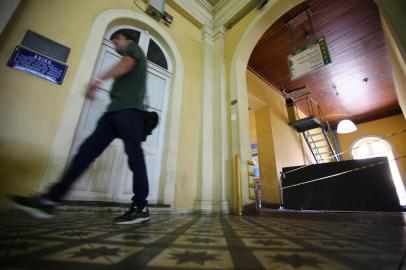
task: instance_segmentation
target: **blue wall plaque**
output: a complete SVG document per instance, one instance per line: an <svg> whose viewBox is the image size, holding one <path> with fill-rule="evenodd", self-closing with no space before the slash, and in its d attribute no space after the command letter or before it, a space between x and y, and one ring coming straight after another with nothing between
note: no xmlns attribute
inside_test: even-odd
<svg viewBox="0 0 406 270"><path fill-rule="evenodd" d="M33 75L50 81L57 84L62 84L65 75L67 70L68 66L60 63L47 57L32 51L19 46L17 46L9 60L7 64L8 66L13 68Z"/></svg>

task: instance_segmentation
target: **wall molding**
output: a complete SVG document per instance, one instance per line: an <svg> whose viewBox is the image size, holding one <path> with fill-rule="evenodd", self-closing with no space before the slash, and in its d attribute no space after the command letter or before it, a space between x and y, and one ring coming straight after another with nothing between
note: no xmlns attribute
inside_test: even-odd
<svg viewBox="0 0 406 270"><path fill-rule="evenodd" d="M179 7L190 16L194 18L201 26L204 25L211 27L218 27L223 25L228 27L233 25L239 21L243 17L249 13L255 6L256 1L252 0L237 0L229 1L223 0L218 3L214 7L209 3L205 0L171 0Z"/></svg>
<svg viewBox="0 0 406 270"><path fill-rule="evenodd" d="M229 28L250 12L255 6L255 1L251 0L239 0L237 1L223 1L219 7L215 10L214 17L214 23L215 27L223 25Z"/></svg>
<svg viewBox="0 0 406 270"><path fill-rule="evenodd" d="M214 24L214 10L209 8L210 4L209 5L206 1L198 0L171 0L188 14L199 22L199 24L204 25L213 26ZM203 3L206 2L206 4Z"/></svg>

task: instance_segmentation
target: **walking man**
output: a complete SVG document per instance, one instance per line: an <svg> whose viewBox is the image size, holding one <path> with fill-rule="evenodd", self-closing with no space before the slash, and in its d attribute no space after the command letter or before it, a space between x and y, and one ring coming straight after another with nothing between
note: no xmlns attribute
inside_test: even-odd
<svg viewBox="0 0 406 270"><path fill-rule="evenodd" d="M111 38L117 52L124 56L122 60L101 77L91 81L87 88L86 98L93 99L98 87L103 81L113 78L115 80L110 93L111 102L108 106L107 110L99 120L95 130L83 143L67 169L57 183L50 187L46 193L33 197L11 196L10 201L18 208L23 210L36 217L43 218L49 218L54 216L56 207L66 194L74 182L107 147L116 137L123 140L128 158L129 167L133 173L133 194L131 208L122 215L115 218L113 222L117 224L133 224L147 222L150 218L146 200L149 190L146 169L141 142L144 136L143 112L144 108L143 102L146 90L146 58L140 47L135 43L131 30L123 29L114 33Z"/></svg>

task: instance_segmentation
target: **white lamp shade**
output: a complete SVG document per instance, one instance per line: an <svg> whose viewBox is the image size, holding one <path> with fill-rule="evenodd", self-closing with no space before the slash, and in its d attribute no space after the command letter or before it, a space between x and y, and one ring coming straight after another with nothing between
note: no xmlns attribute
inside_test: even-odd
<svg viewBox="0 0 406 270"><path fill-rule="evenodd" d="M341 121L340 121L337 127L337 133L349 133L353 132L357 130L357 128L354 123L351 120L345 119Z"/></svg>

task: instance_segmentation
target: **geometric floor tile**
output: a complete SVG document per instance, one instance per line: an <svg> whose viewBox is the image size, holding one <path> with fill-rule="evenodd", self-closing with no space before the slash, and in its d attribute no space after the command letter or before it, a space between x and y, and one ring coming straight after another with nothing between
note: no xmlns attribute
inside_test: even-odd
<svg viewBox="0 0 406 270"><path fill-rule="evenodd" d="M170 228L162 226L160 227L155 227L150 226L142 228L135 230L138 232L156 233L163 233L165 234L170 233L176 230L176 228Z"/></svg>
<svg viewBox="0 0 406 270"><path fill-rule="evenodd" d="M294 248L292 249L303 248L299 245L293 242L286 239L274 239L254 238L241 238L244 243L247 247L262 247L275 249L284 248Z"/></svg>
<svg viewBox="0 0 406 270"><path fill-rule="evenodd" d="M338 250L341 252L349 251L354 250L352 251L370 252L377 251L370 247L372 246L367 244L365 245L364 246L362 242L356 242L352 240L344 239L345 240L337 239L322 240L307 240L305 241L315 246L320 247L327 250Z"/></svg>
<svg viewBox="0 0 406 270"><path fill-rule="evenodd" d="M15 240L6 240L0 241L0 257L4 257L6 256L10 257L29 253L35 251L52 247L63 243L63 242L50 241L46 240L19 239Z"/></svg>
<svg viewBox="0 0 406 270"><path fill-rule="evenodd" d="M276 237L278 236L274 233L264 231L260 230L256 231L244 231L238 230L240 231L235 231L236 234L241 237L245 237L260 238L269 238Z"/></svg>
<svg viewBox="0 0 406 270"><path fill-rule="evenodd" d="M311 239L315 238L318 239L322 239L329 238L328 234L324 234L316 232L311 232L307 231L307 232L296 231L292 231L290 232L282 232L287 236L288 236L296 238Z"/></svg>
<svg viewBox="0 0 406 270"><path fill-rule="evenodd" d="M221 231L223 229L222 226L203 226L195 224L196 225L191 226L190 229L195 230L210 230Z"/></svg>
<svg viewBox="0 0 406 270"><path fill-rule="evenodd" d="M376 214L369 220L370 214L341 213L335 217L326 219L323 213L313 213L306 217L300 212L291 212L286 217L282 214L253 216L217 215L164 215L152 214L150 222L144 224L118 225L111 222L118 214L85 214L75 213L58 215L54 220L37 220L13 210L11 214L5 213L0 208L0 267L11 270L23 269L50 270L75 269L108 270L143 269L147 270L204 269L278 269L283 270L296 269L355 269L380 270L399 269L406 270L406 266L398 267L406 251L406 213L382 214L378 220ZM390 220L400 220L395 223Z"/></svg>
<svg viewBox="0 0 406 270"><path fill-rule="evenodd" d="M61 239L72 240L77 240L90 238L99 235L103 234L103 232L79 230L65 230L67 231L63 231L45 234L41 235L41 237L49 237Z"/></svg>
<svg viewBox="0 0 406 270"><path fill-rule="evenodd" d="M49 255L45 256L44 259L48 260L52 260L68 262L76 262L98 264L112 264L117 263L134 254L144 248L139 247L133 247L113 245L93 243L87 243L65 250Z"/></svg>
<svg viewBox="0 0 406 270"><path fill-rule="evenodd" d="M222 230L216 229L217 230L203 229L187 229L189 230L185 231L185 234L191 235L208 236L222 236L224 235Z"/></svg>
<svg viewBox="0 0 406 270"><path fill-rule="evenodd" d="M290 252L268 251L253 251L253 253L259 260L265 269L270 269L275 270L279 269L284 270L291 270L296 269L305 270L324 269L328 270L332 269L337 270L349 270L350 268L344 266L337 262L331 260L327 258L315 253L303 252Z"/></svg>
<svg viewBox="0 0 406 270"><path fill-rule="evenodd" d="M7 238L14 237L20 235L27 235L36 234L44 232L48 232L49 230L42 228L35 228L24 226L26 227L16 229L15 227L6 228L1 231L0 232L0 239L3 238Z"/></svg>
<svg viewBox="0 0 406 270"><path fill-rule="evenodd" d="M136 243L147 244L151 244L155 242L164 236L164 234L153 234L151 233L147 234L139 232L138 233L132 232L128 233L126 233L118 234L108 238L103 239L109 241L116 241L128 243Z"/></svg>
<svg viewBox="0 0 406 270"><path fill-rule="evenodd" d="M170 269L179 268L202 269L206 268L213 269L232 269L233 267L231 257L228 251L218 250L196 249L186 249L170 248L165 250L151 261L148 264L148 266L157 267L164 267Z"/></svg>
<svg viewBox="0 0 406 270"><path fill-rule="evenodd" d="M227 246L227 244L225 238L221 237L205 236L183 235L173 242L174 245L179 245L204 246Z"/></svg>

